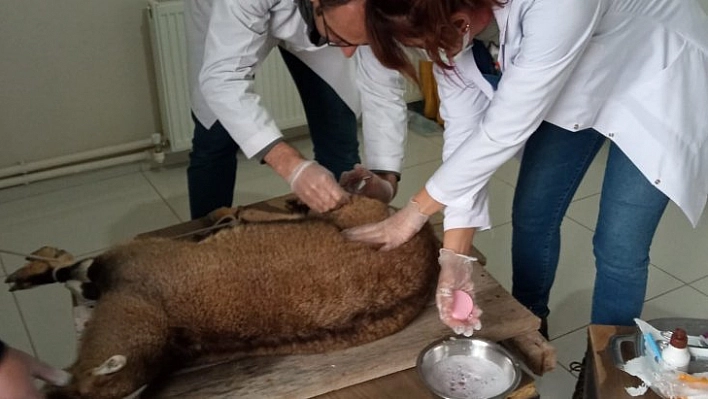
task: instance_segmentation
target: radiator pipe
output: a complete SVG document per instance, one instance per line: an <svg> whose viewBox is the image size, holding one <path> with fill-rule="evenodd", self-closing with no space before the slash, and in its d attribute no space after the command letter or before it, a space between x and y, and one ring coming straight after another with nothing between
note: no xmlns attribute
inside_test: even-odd
<svg viewBox="0 0 708 399"><path fill-rule="evenodd" d="M93 170L114 166L135 162L152 160L154 156L152 152L147 150L136 153L93 161L36 172L3 179L0 179L0 189L20 185L28 184L35 181L43 180Z"/></svg>
<svg viewBox="0 0 708 399"><path fill-rule="evenodd" d="M152 138L106 147L50 159L20 164L0 169L0 178L18 175L29 174L35 171L53 168L58 166L81 162L97 158L108 157L113 155L147 149L155 147L154 138ZM1 188L8 186L0 186Z"/></svg>

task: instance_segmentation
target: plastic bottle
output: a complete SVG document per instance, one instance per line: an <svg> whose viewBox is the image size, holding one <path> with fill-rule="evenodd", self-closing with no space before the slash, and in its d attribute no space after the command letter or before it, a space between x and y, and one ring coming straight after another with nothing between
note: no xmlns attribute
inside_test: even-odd
<svg viewBox="0 0 708 399"><path fill-rule="evenodd" d="M691 356L687 346L688 340L686 331L680 328L676 328L673 332L668 346L662 351L662 357L664 364L667 368L685 372L687 371Z"/></svg>

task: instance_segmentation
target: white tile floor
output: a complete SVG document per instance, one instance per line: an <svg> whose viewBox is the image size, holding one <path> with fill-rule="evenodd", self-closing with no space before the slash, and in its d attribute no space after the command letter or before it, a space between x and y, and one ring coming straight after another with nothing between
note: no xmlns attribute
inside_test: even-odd
<svg viewBox="0 0 708 399"><path fill-rule="evenodd" d="M110 169L0 190L0 248L28 253L44 245L58 246L80 256L96 252L136 234L188 220L188 207L185 164L151 170L139 165L129 165ZM594 270L591 244L605 156L603 151L588 173L576 196L563 225L563 245L557 280L551 299L550 336L558 351L559 365L553 372L537 380L543 399L569 399L576 379L568 370L569 362L582 359L586 339L585 330L589 317ZM651 254L652 262L644 319L673 316L704 317L708 316L708 222L704 220L696 230L692 228L676 206L670 205L659 227ZM6 289L0 289L0 338L56 366L66 366L71 362L76 349L68 292L59 285L10 294ZM474 244L488 257L488 269L506 288L510 290L510 209L518 163L513 159L497 172L491 182L493 229L478 234ZM400 206L418 189L437 167L441 146L441 136L435 132L435 125L417 124L409 140L403 180L394 205ZM266 167L254 161L242 161L239 166L236 199L238 204L252 203L288 192L288 186ZM0 278L11 272L23 263L20 257L2 254L0 258ZM308 139L294 142L307 157L312 154Z"/></svg>

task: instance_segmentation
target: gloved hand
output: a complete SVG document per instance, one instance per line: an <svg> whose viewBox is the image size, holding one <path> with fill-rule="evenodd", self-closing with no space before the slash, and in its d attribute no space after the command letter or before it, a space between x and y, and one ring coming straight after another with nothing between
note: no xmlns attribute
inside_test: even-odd
<svg viewBox="0 0 708 399"><path fill-rule="evenodd" d="M351 171L343 172L338 183L348 192L354 194L361 194L371 198L377 199L385 203L389 203L393 199L394 193L394 189L391 182L380 177L366 168L357 163Z"/></svg>
<svg viewBox="0 0 708 399"><path fill-rule="evenodd" d="M54 368L38 360L26 353L10 347L6 347L6 352L0 362L0 397L4 399L37 399L45 397L37 389L34 384L34 378L38 378L47 382L53 385L67 385L70 379L70 375L66 372L62 370Z"/></svg>
<svg viewBox="0 0 708 399"><path fill-rule="evenodd" d="M471 336L475 330L481 329L480 317L483 311L474 303L474 285L472 281L473 262L477 260L476 258L458 254L451 250L442 248L439 253L439 263L441 267L436 294L436 301L441 321L452 329L457 334L461 334L465 336Z"/></svg>
<svg viewBox="0 0 708 399"><path fill-rule="evenodd" d="M356 227L344 230L342 233L346 238L350 240L383 245L380 249L384 251L394 249L408 241L419 231L430 217L420 212L419 207L417 202L411 200L406 206L388 218L380 222Z"/></svg>
<svg viewBox="0 0 708 399"><path fill-rule="evenodd" d="M349 201L349 194L344 191L337 183L332 173L314 161L310 160L304 160L296 166L290 174L287 180L292 190L298 197L302 201L313 210L321 213L329 211L338 207Z"/></svg>

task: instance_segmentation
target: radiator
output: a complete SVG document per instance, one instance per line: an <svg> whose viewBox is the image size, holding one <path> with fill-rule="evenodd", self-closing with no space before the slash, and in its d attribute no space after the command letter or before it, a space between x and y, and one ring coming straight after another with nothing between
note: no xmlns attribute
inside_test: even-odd
<svg viewBox="0 0 708 399"><path fill-rule="evenodd" d="M187 62L186 35L184 23L183 0L149 0L148 11L153 54L156 72L159 103L163 129L173 152L190 150L193 131L193 125L190 114ZM295 85L278 51L272 51L257 71L253 88L262 98L262 102L273 118L280 129L286 129L306 124L305 113ZM409 83L406 98L408 102L420 99L420 94L415 86Z"/></svg>

